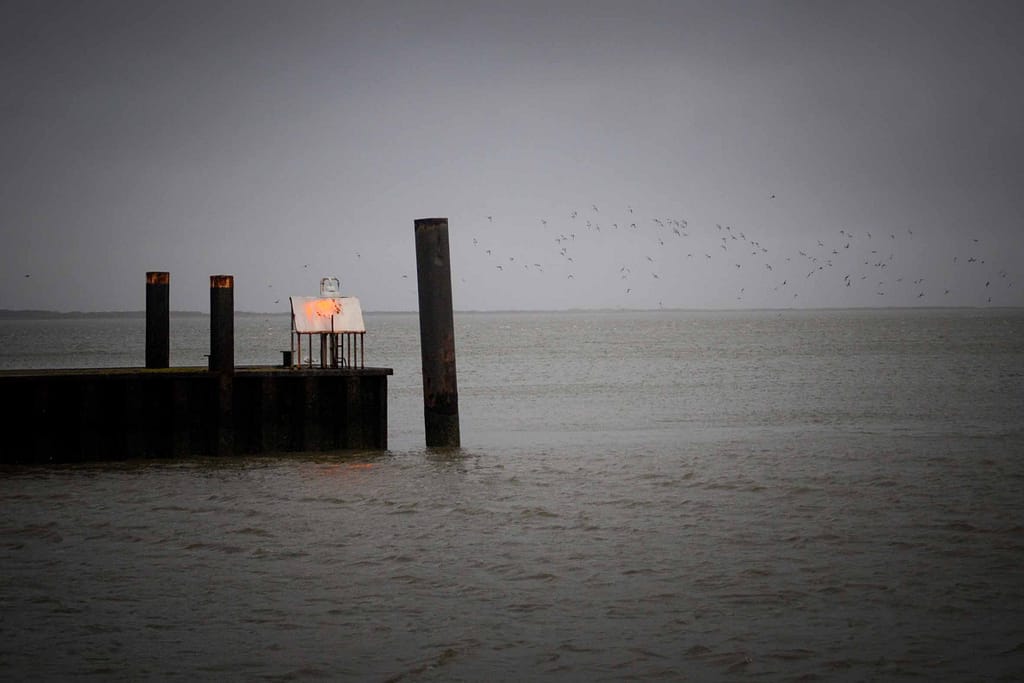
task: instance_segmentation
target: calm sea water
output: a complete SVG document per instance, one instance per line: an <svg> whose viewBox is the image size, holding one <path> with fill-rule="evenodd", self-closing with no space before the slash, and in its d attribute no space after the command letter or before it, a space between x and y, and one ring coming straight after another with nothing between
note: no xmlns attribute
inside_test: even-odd
<svg viewBox="0 0 1024 683"><path fill-rule="evenodd" d="M368 315L367 363L396 368L390 383L390 450L0 470L0 679L455 680L1022 680L1024 669L1024 310L800 311L796 312L479 314L456 316L463 449L424 450L416 315ZM144 323L142 319L0 321L0 368L143 365ZM236 362L276 363L287 344L286 316L240 317L236 323ZM172 319L172 365L204 365L209 321L197 316Z"/></svg>

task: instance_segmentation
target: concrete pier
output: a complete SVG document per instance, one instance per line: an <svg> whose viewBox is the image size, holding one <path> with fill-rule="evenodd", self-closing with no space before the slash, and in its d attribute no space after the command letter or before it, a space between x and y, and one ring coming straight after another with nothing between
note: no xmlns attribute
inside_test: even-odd
<svg viewBox="0 0 1024 683"><path fill-rule="evenodd" d="M390 368L306 368L234 367L233 276L219 275L210 277L211 294L210 357L208 367L169 368L169 273L147 272L146 368L0 371L0 432L5 436L0 451L0 465L205 455L222 456L258 453L347 449L387 450L387 377L394 373Z"/></svg>
<svg viewBox="0 0 1024 683"><path fill-rule="evenodd" d="M5 435L0 464L18 464L173 457L195 455L224 456L276 452L387 448L387 378L393 370L385 368L314 370L270 368L236 368L231 383L224 385L221 374L198 368L178 368L165 370L127 369L3 371L0 375L0 399L7 408L0 415L0 427Z"/></svg>

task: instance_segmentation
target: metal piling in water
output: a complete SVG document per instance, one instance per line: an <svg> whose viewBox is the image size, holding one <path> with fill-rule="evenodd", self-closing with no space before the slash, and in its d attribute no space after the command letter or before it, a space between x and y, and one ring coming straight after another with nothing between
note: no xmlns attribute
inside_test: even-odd
<svg viewBox="0 0 1024 683"><path fill-rule="evenodd" d="M415 220L415 232L424 405L424 417L427 447L460 447L460 433L454 335L453 311L447 218L425 218Z"/></svg>

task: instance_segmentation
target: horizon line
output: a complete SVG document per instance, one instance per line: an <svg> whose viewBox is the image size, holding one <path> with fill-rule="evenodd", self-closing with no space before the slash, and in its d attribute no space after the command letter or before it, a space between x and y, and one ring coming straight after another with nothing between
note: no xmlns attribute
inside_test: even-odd
<svg viewBox="0 0 1024 683"><path fill-rule="evenodd" d="M513 314L536 313L611 313L628 312L641 313L664 312L784 312L817 311L850 311L939 310L1003 310L1024 309L1022 305L999 305L909 306L854 306L734 308L688 308L666 307L642 308L575 307L562 309L454 309L453 314ZM50 309L0 309L0 318L14 319L20 317L44 318L49 317L145 317L146 309L78 311L61 311ZM418 310L366 310L365 315L418 315ZM288 315L290 311L259 311L237 310L233 314L244 316L275 315ZM185 309L169 311L171 315L184 316L210 316L209 312Z"/></svg>

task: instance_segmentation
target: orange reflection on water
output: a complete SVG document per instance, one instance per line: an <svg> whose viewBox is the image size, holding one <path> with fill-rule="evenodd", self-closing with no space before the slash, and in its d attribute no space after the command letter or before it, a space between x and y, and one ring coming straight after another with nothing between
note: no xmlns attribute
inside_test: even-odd
<svg viewBox="0 0 1024 683"><path fill-rule="evenodd" d="M319 466L316 471L320 477L346 477L355 476L374 468L374 463L370 462L352 462L350 463L335 463Z"/></svg>

